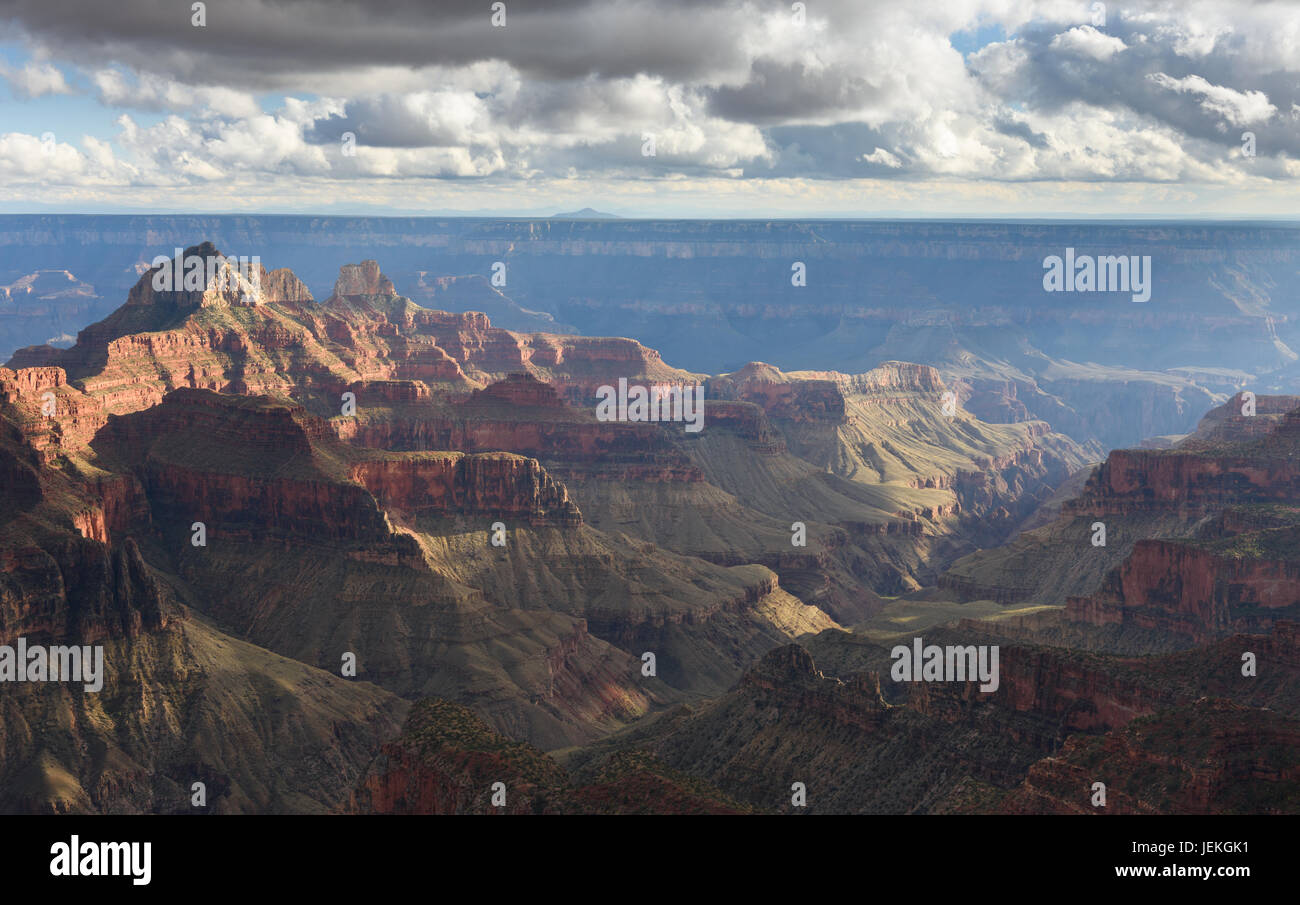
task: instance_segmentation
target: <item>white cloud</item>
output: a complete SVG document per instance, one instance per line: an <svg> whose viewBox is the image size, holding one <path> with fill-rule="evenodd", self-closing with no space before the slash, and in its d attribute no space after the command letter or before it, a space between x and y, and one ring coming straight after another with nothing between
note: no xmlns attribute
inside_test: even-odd
<svg viewBox="0 0 1300 905"><path fill-rule="evenodd" d="M861 159L865 162L883 165L894 169L898 169L902 167L902 163L897 156L885 149L877 147L871 153L862 155Z"/></svg>
<svg viewBox="0 0 1300 905"><path fill-rule="evenodd" d="M132 77L118 69L109 68L95 71L90 78L98 92L101 102L108 106L177 112L193 109L229 117L251 117L261 113L261 108L249 93L218 86L193 86L147 73Z"/></svg>
<svg viewBox="0 0 1300 905"><path fill-rule="evenodd" d="M64 185L71 186L116 186L129 185L138 173L135 168L116 159L106 144L90 137L84 139L84 152L65 142L58 141L52 132L39 136L22 133L0 134L0 185L5 185L11 193L16 193L21 185L36 186Z"/></svg>
<svg viewBox="0 0 1300 905"><path fill-rule="evenodd" d="M1066 32L1056 35L1049 44L1050 48L1059 52L1080 56L1086 56L1098 61L1107 61L1115 54L1127 49L1127 45L1118 37L1101 33L1090 24L1073 28Z"/></svg>
<svg viewBox="0 0 1300 905"><path fill-rule="evenodd" d="M1268 120L1278 111L1262 91L1252 90L1243 92L1222 86L1212 84L1201 76L1192 75L1176 80L1164 72L1149 74L1147 78L1162 88L1179 93L1186 93L1201 97L1200 104L1202 109L1225 120L1231 125L1247 125Z"/></svg>
<svg viewBox="0 0 1300 905"><path fill-rule="evenodd" d="M74 93L60 69L48 62L31 61L20 67L13 67L0 60L0 76L6 80L17 97L25 99L31 99L49 95L62 95Z"/></svg>

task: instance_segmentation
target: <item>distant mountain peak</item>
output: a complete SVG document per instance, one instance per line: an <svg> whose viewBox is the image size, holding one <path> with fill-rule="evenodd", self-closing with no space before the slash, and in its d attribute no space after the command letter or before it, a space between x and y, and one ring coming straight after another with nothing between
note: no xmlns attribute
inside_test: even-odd
<svg viewBox="0 0 1300 905"><path fill-rule="evenodd" d="M585 207L577 211L557 213L550 218L552 219L623 219L617 215L596 210L590 207Z"/></svg>
<svg viewBox="0 0 1300 905"><path fill-rule="evenodd" d="M730 376L740 381L755 381L773 383L782 383L789 382L789 378L774 366L763 362L751 361Z"/></svg>

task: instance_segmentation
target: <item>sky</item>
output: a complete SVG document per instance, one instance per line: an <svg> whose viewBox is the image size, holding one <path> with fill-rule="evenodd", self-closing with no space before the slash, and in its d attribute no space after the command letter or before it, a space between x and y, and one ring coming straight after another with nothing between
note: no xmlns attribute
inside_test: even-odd
<svg viewBox="0 0 1300 905"><path fill-rule="evenodd" d="M587 207L631 217L869 217L873 216L1247 218L1300 218L1300 3L1223 0L1156 2L778 0L503 0L113 0L0 0L0 212L221 212L536 216Z"/></svg>

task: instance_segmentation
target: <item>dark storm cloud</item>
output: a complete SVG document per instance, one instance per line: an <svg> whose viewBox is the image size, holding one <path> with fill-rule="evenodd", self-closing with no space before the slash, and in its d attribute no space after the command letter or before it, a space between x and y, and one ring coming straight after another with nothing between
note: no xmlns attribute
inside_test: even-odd
<svg viewBox="0 0 1300 905"><path fill-rule="evenodd" d="M720 87L709 92L711 113L731 120L764 124L788 121L792 118L816 117L835 111L862 109L882 99L882 90L863 77L860 71L846 65L835 65L812 70L800 62L785 63L769 60L757 60L752 68L750 81L739 87Z"/></svg>
<svg viewBox="0 0 1300 905"><path fill-rule="evenodd" d="M460 130L442 126L428 115L405 104L402 98L394 95L383 95L349 102L345 116L331 116L316 120L304 134L305 140L311 143L338 142L345 133L352 133L363 145L394 148L449 147L465 144L467 140Z"/></svg>
<svg viewBox="0 0 1300 905"><path fill-rule="evenodd" d="M865 161L863 157L872 153L879 147L892 153L892 136L881 130L862 123L853 122L822 126L774 127L766 133L776 149L776 163L769 169L747 171L746 176L786 177L795 176L822 178L896 178L906 171L906 166L897 168Z"/></svg>
<svg viewBox="0 0 1300 905"><path fill-rule="evenodd" d="M190 3L171 0L124 0L54 4L43 0L9 0L1 14L11 34L26 35L68 58L105 63L110 61L184 80L259 90L305 89L294 76L368 66L461 65L489 59L504 59L526 74L547 78L574 78L589 74L618 77L646 72L687 79L739 56L728 39L738 6L691 0L657 0L653 3L598 0L548 0L544 3L506 2L506 28L492 27L490 0L369 0L360 3L329 0L208 0L206 28L192 26Z"/></svg>

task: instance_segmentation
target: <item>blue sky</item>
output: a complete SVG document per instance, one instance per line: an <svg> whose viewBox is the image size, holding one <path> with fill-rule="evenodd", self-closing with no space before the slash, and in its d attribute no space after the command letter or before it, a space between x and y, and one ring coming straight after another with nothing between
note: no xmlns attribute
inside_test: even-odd
<svg viewBox="0 0 1300 905"><path fill-rule="evenodd" d="M1014 39L1015 35L1008 36L1000 24L978 24L969 28L951 33L948 37L952 47L965 57L978 51L990 44L1003 42L1009 39Z"/></svg>

